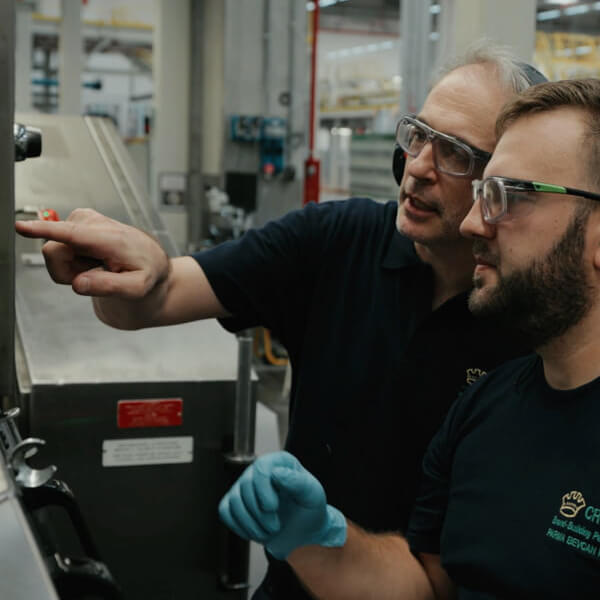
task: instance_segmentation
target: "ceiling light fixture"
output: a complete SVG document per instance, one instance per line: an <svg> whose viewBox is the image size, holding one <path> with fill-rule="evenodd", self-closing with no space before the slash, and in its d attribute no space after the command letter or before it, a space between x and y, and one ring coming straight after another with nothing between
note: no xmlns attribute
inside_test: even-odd
<svg viewBox="0 0 600 600"><path fill-rule="evenodd" d="M332 6L338 3L348 1L346 0L319 0L319 7L322 8ZM315 3L311 1L312 2L307 2L306 6L306 10L310 12L310 11L314 11L315 7Z"/></svg>
<svg viewBox="0 0 600 600"><path fill-rule="evenodd" d="M570 16L587 13L591 8L587 5L577 5L575 6L571 6L564 9L563 8L563 12L566 16Z"/></svg>
<svg viewBox="0 0 600 600"><path fill-rule="evenodd" d="M550 20L559 18L561 15L561 9L552 9L554 10L541 11L537 13L537 20L540 21Z"/></svg>
<svg viewBox="0 0 600 600"><path fill-rule="evenodd" d="M393 49L396 45L395 41L389 40L384 41L361 46L356 46L348 48L330 51L326 55L328 59L344 58L353 55L357 55Z"/></svg>

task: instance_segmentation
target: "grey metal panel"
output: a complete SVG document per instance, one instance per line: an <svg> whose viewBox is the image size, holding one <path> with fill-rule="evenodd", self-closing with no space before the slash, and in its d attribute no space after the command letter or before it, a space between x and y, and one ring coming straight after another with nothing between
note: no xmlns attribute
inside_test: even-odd
<svg viewBox="0 0 600 600"><path fill-rule="evenodd" d="M32 385L50 384L61 385L80 383L106 383L152 381L235 381L237 344L234 336L225 333L214 320L132 332L112 329L95 318L90 299L76 296L69 286L57 286L50 281L44 268L17 264L17 321Z"/></svg>
<svg viewBox="0 0 600 600"><path fill-rule="evenodd" d="M0 546L0 599L5 600L59 600L39 552L37 546L19 502L12 479L8 475L1 452L0 455L0 530L2 534L2 542Z"/></svg>
<svg viewBox="0 0 600 600"><path fill-rule="evenodd" d="M0 187L0 358L0 408L2 398L12 396L14 388L14 379L12 366L14 358L14 226L14 209L13 204L14 182L13 169L15 152L13 138L14 88L15 2L0 2L0 81L2 81L2 90L0 94L0 179L2 183Z"/></svg>
<svg viewBox="0 0 600 600"><path fill-rule="evenodd" d="M218 562L219 528L217 504L230 483L223 467L223 451L230 445L235 383L205 382L135 382L112 384L37 385L33 389L30 400L31 430L48 441L43 453L44 462L58 465L57 477L67 482L75 494L102 557L129 600L186 600L190 598L239 598L219 592L216 575ZM102 467L102 445L105 440L140 438L150 439L156 436L192 436L194 441L193 463L114 467ZM173 397L183 398L183 425L174 427L119 429L116 422L117 402L122 399Z"/></svg>

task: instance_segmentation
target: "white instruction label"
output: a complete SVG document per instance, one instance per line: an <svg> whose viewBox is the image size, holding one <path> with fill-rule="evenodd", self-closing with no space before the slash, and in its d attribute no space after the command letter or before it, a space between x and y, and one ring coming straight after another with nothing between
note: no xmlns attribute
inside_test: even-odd
<svg viewBox="0 0 600 600"><path fill-rule="evenodd" d="M135 438L112 440L104 440L102 450L102 466L107 467L163 464L190 463L193 459L193 436L184 437L169 437Z"/></svg>

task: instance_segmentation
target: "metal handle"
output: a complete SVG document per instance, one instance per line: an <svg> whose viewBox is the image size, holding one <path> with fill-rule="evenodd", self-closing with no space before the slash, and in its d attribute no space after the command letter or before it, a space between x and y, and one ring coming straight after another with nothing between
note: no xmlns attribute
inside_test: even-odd
<svg viewBox="0 0 600 600"><path fill-rule="evenodd" d="M122 600L122 594L107 568L103 563L86 558L65 557L56 552L48 560L49 571L61 600L81 600L92 597L104 600Z"/></svg>
<svg viewBox="0 0 600 600"><path fill-rule="evenodd" d="M32 512L52 506L60 507L66 512L77 535L82 548L86 556L97 561L101 560L99 552L94 542L90 531L87 526L84 518L73 494L69 487L63 481L52 479L42 486L34 489L25 489L23 495L24 502L27 508Z"/></svg>

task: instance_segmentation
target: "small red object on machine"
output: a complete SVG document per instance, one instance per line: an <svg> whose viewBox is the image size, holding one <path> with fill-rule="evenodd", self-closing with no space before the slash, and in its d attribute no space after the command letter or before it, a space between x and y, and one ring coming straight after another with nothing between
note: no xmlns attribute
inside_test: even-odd
<svg viewBox="0 0 600 600"><path fill-rule="evenodd" d="M38 219L46 221L60 221L58 213L53 209L40 209L38 212Z"/></svg>

